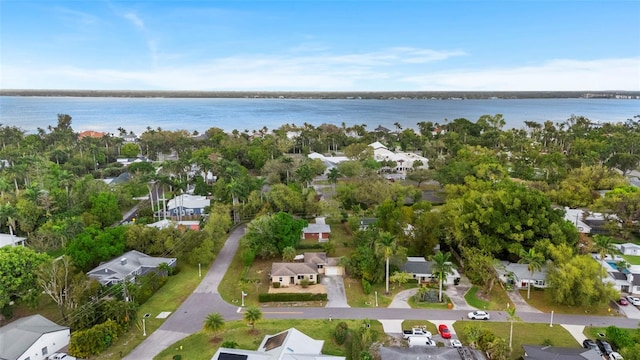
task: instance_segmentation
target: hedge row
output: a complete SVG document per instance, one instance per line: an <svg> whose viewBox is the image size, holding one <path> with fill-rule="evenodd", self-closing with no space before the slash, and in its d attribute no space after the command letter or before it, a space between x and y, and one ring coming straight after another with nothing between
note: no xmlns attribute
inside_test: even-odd
<svg viewBox="0 0 640 360"><path fill-rule="evenodd" d="M296 249L300 250L309 249L323 249L323 244L321 243L313 243L311 244L298 244L296 247Z"/></svg>
<svg viewBox="0 0 640 360"><path fill-rule="evenodd" d="M327 301L327 294L297 293L260 293L259 296L259 302L276 302L299 301Z"/></svg>

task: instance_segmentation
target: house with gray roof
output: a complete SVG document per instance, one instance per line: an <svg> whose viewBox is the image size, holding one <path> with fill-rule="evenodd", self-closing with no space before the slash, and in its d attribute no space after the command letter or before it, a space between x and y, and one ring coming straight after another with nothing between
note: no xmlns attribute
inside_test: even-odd
<svg viewBox="0 0 640 360"><path fill-rule="evenodd" d="M128 281L133 282L138 277L146 274L157 269L162 263L166 263L170 267L176 267L176 258L153 257L135 250L132 250L119 257L103 263L87 273L89 277L98 281L104 285L111 285Z"/></svg>
<svg viewBox="0 0 640 360"><path fill-rule="evenodd" d="M613 245L615 246L620 250L621 254L626 255L636 256L640 256L640 245L632 243L623 243L625 244Z"/></svg>
<svg viewBox="0 0 640 360"><path fill-rule="evenodd" d="M203 196L187 194L184 194L177 196L167 202L166 207L169 216L178 216L205 215L205 208L211 205L211 201L207 197Z"/></svg>
<svg viewBox="0 0 640 360"><path fill-rule="evenodd" d="M294 328L291 328L274 335L266 335L263 339L256 351L227 348L219 348L211 359L213 360L345 360L345 357L324 355L321 353L324 342L323 340L316 340L310 337Z"/></svg>
<svg viewBox="0 0 640 360"><path fill-rule="evenodd" d="M38 314L16 320L0 328L0 360L45 360L50 355L69 345L70 336L70 328L59 325Z"/></svg>
<svg viewBox="0 0 640 360"><path fill-rule="evenodd" d="M13 234L6 234L2 233L1 235L0 233L0 248L4 247L5 246L24 246L25 244L26 238L22 237L19 237Z"/></svg>
<svg viewBox="0 0 640 360"><path fill-rule="evenodd" d="M330 225L324 223L324 218L315 219L317 223L309 224L302 229L302 239L316 239L320 242L328 242L331 231Z"/></svg>
<svg viewBox="0 0 640 360"><path fill-rule="evenodd" d="M436 281L432 268L433 268L433 262L427 260L423 257L407 257L407 262L400 267L400 271L408 273L413 275L413 278L417 280L419 284ZM460 278L460 275L454 267L451 273L448 274L443 284L446 285L453 285L456 280Z"/></svg>
<svg viewBox="0 0 640 360"><path fill-rule="evenodd" d="M546 280L547 274L547 268L544 264L539 271L535 271L532 275L528 268L527 264L512 263L507 261L503 261L495 267L500 279L503 283L513 285L519 289L526 289L529 282L533 288L546 288L547 286Z"/></svg>
<svg viewBox="0 0 640 360"><path fill-rule="evenodd" d="M535 345L521 345L525 352L524 359L527 360L547 360L551 359L558 360L602 360L602 356L598 355L593 349L577 348L569 348Z"/></svg>

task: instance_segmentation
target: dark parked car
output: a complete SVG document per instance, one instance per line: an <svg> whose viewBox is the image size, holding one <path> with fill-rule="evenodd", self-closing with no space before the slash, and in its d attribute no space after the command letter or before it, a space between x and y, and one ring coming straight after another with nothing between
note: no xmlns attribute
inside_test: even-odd
<svg viewBox="0 0 640 360"><path fill-rule="evenodd" d="M596 342L597 346L599 347L603 354L604 354L607 356L614 351L611 345L607 342L603 340L597 339Z"/></svg>
<svg viewBox="0 0 640 360"><path fill-rule="evenodd" d="M592 349L599 355L601 355L602 354L598 346L593 340L589 339L585 339L583 342L583 347L587 349Z"/></svg>

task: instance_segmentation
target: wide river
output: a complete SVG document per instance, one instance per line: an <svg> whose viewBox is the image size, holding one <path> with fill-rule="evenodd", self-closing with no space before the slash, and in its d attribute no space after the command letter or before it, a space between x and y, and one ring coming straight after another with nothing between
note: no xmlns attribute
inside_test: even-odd
<svg viewBox="0 0 640 360"><path fill-rule="evenodd" d="M240 131L266 128L273 130L284 124L302 125L308 123L316 126L324 123L350 126L365 123L370 131L380 125L393 130L397 121L403 128L417 128L416 123L423 121L430 121L442 124L457 118L465 118L475 122L481 115L502 113L506 121L506 128L524 128L524 121L544 122L549 119L555 123L566 120L572 115L584 116L595 122L622 122L640 114L640 100L587 99L503 99L469 100L362 100L280 99L178 98L124 98L102 97L35 97L1 96L0 101L0 124L16 126L30 133L57 124L57 114L62 113L72 115L72 127L77 131L92 130L116 133L119 127L140 134L148 127L169 130L181 129L202 132L212 127L218 127L228 131L235 129Z"/></svg>

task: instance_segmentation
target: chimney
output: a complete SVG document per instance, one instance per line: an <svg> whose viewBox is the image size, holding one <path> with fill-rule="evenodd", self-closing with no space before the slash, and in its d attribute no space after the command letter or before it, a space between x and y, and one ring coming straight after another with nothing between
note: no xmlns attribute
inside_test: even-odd
<svg viewBox="0 0 640 360"><path fill-rule="evenodd" d="M120 262L122 264L120 265L125 265L127 264L127 260L126 258L122 258Z"/></svg>

